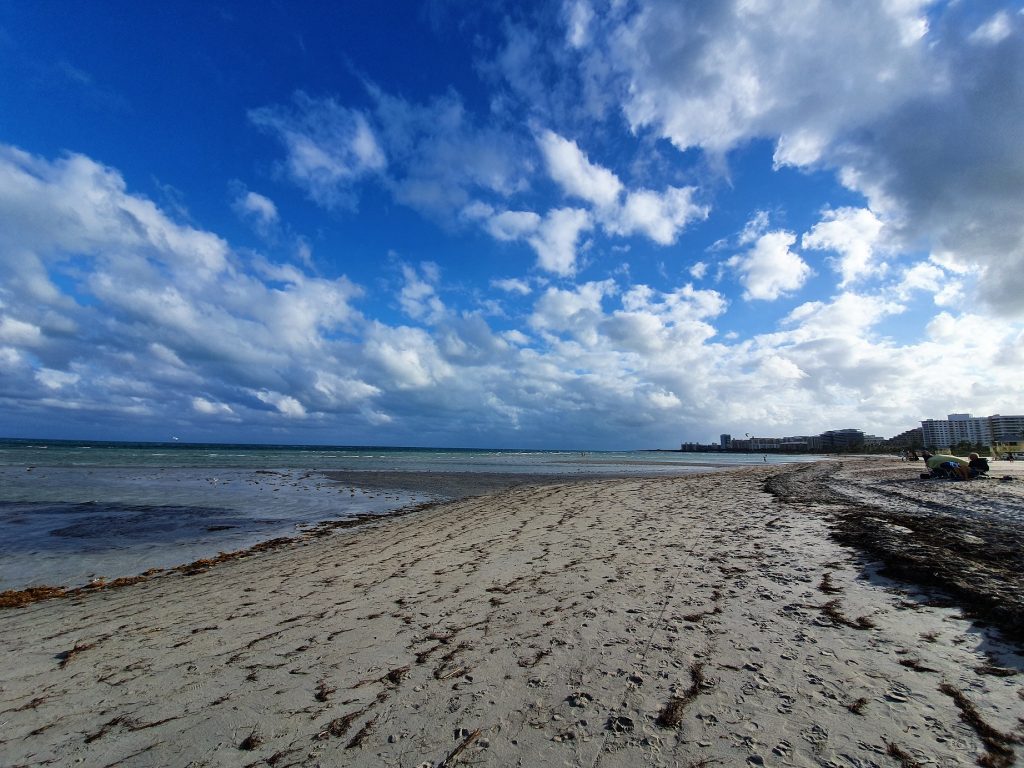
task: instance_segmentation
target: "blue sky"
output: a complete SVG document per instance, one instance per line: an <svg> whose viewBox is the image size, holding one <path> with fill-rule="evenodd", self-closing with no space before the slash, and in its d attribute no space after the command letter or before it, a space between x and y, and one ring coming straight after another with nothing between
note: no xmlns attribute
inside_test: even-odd
<svg viewBox="0 0 1024 768"><path fill-rule="evenodd" d="M951 412L1024 412L1024 15L1019 4L906 0L804 3L567 0L547 3L409 2L399 11L372 3L302 4L7 3L0 6L0 435L30 437L560 448L666 447L733 434L796 435L852 426L887 436Z"/></svg>

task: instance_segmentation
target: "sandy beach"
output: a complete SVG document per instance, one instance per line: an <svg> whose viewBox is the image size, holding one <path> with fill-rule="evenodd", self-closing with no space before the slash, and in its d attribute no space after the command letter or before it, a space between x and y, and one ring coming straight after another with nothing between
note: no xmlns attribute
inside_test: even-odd
<svg viewBox="0 0 1024 768"><path fill-rule="evenodd" d="M1024 761L1024 658L1019 654L1023 596L1024 467L999 462L987 479L962 484L917 480L920 466L887 460L758 467L675 478L639 478L518 486L316 536L190 573L169 573L129 586L0 611L4 661L0 674L0 764L7 766L398 766L412 768L456 765L533 766L1013 766Z"/></svg>

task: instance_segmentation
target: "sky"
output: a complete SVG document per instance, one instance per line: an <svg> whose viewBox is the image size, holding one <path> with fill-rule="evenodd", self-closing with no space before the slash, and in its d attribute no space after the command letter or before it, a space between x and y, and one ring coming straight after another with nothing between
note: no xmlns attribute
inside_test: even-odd
<svg viewBox="0 0 1024 768"><path fill-rule="evenodd" d="M720 0L566 0L562 2L140 3L0 2L0 437L578 449L670 448L720 435L791 436L851 427L887 437L952 412L1024 414L1024 5L1002 2Z"/></svg>

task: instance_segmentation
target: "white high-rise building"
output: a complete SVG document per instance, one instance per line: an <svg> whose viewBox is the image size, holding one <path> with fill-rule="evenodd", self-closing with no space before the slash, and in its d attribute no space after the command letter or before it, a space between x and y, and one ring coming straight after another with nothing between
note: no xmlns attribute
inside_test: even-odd
<svg viewBox="0 0 1024 768"><path fill-rule="evenodd" d="M1024 416L1019 415L1015 416L1003 416L998 414L988 417L990 427L993 440L999 442L1024 442Z"/></svg>
<svg viewBox="0 0 1024 768"><path fill-rule="evenodd" d="M1024 439L1024 416L1006 416L996 415L985 417L974 417L966 413L953 413L943 420L927 419L922 421L923 445L942 448L953 447L964 441L973 444L990 445L994 442L1011 442Z"/></svg>

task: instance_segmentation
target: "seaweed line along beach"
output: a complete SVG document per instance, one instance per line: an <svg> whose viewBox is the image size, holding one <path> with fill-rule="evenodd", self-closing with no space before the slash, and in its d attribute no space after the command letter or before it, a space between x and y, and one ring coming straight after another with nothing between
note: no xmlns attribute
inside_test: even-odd
<svg viewBox="0 0 1024 768"><path fill-rule="evenodd" d="M7 661L0 676L0 763L5 765L256 766L649 765L1013 766L1022 754L1021 562L1024 472L997 464L991 478L960 484L919 480L913 464L877 459L736 468L716 472L571 480L513 486L298 539L250 556L163 574L121 589L88 591L0 612Z"/></svg>

